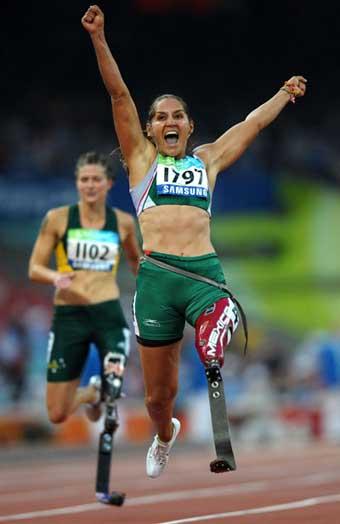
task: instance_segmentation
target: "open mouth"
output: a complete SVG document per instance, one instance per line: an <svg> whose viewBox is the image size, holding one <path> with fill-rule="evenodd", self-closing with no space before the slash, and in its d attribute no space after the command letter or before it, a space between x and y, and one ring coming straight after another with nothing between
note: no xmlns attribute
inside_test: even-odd
<svg viewBox="0 0 340 524"><path fill-rule="evenodd" d="M170 145L176 145L178 141L179 137L178 133L175 131L170 131L166 133L164 137L167 144Z"/></svg>

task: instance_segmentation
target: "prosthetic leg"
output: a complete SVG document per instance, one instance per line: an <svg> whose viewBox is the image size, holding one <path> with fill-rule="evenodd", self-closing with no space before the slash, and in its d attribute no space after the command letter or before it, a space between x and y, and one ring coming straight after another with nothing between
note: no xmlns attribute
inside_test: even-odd
<svg viewBox="0 0 340 524"><path fill-rule="evenodd" d="M100 435L99 442L96 482L96 497L98 501L102 503L120 506L124 503L125 497L125 493L118 492L114 491L109 493L111 462L113 450L113 443L114 435L119 426L118 412L117 405L117 400L121 397L122 377L113 372L104 376L102 396L105 404L105 413L104 428ZM118 359L122 364L122 359L126 360L123 355L115 354L110 354L110 362L116 364Z"/></svg>
<svg viewBox="0 0 340 524"><path fill-rule="evenodd" d="M211 414L217 459L210 464L211 471L220 472L234 470L236 466L232 449L224 393L223 382L220 370L224 361L224 351L239 323L239 313L242 320L245 337L245 344L244 351L246 351L248 339L248 333L246 316L240 303L232 294L224 283L217 282L207 277L176 267L154 258L144 253L143 259L159 267L187 277L194 280L207 283L224 291L228 298L222 298L208 308L200 315L195 324L196 336L196 348L202 362L205 367L208 384Z"/></svg>
<svg viewBox="0 0 340 524"><path fill-rule="evenodd" d="M232 447L225 398L223 380L221 374L219 363L216 361L212 361L206 363L205 371L208 383L209 400L214 441L217 458L210 463L210 468L211 472L218 473L236 470L236 465Z"/></svg>
<svg viewBox="0 0 340 524"><path fill-rule="evenodd" d="M231 299L223 298L208 308L201 314L196 323L196 347L201 360L205 367L205 372L208 384L209 400L214 441L217 458L210 463L210 471L216 473L231 471L236 469L236 465L232 447L224 392L224 388L221 370L224 360L224 350L226 346L230 341L233 333L236 329L239 321L237 309Z"/></svg>

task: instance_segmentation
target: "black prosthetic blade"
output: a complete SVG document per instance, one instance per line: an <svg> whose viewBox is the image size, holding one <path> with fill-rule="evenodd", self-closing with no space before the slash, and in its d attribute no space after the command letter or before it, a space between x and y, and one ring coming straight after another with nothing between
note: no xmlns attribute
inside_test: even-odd
<svg viewBox="0 0 340 524"><path fill-rule="evenodd" d="M208 364L205 371L208 383L209 400L213 433L215 447L217 458L210 463L210 470L215 473L231 471L236 470L236 464L231 441L230 430L227 412L222 375L218 363Z"/></svg>
<svg viewBox="0 0 340 524"><path fill-rule="evenodd" d="M109 489L111 464L113 447L113 435L105 431L100 434L99 442L98 457L97 467L96 484L96 492L104 493L108 493Z"/></svg>
<svg viewBox="0 0 340 524"><path fill-rule="evenodd" d="M109 490L113 449L114 435L119 425L117 407L115 403L112 399L108 398L106 400L106 410L105 415L104 428L100 435L99 442L96 479L96 498L100 503L119 506L123 505L125 498L125 493L114 491L110 493Z"/></svg>

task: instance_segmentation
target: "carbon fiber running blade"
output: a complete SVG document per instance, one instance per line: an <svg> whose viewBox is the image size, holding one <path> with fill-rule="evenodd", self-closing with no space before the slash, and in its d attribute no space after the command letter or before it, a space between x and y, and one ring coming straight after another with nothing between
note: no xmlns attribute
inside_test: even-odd
<svg viewBox="0 0 340 524"><path fill-rule="evenodd" d="M207 366L205 371L208 383L208 392L214 441L217 459L211 462L210 467L211 471L216 473L236 470L236 464L231 442L231 438L224 391L224 386L219 365L215 363Z"/></svg>
<svg viewBox="0 0 340 524"><path fill-rule="evenodd" d="M101 493L108 493L109 489L110 477L111 460L112 456L113 442L113 435L105 431L100 434L99 444L97 469L96 482L96 492Z"/></svg>

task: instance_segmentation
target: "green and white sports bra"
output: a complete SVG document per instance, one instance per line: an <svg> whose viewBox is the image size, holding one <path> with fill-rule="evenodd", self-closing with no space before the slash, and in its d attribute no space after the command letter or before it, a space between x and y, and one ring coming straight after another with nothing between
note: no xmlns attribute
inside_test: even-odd
<svg viewBox="0 0 340 524"><path fill-rule="evenodd" d="M195 156L189 156L179 159L168 156L164 156L159 153L145 177L139 184L130 190L131 197L135 207L138 216L147 208L163 205L182 205L199 207L211 215L211 197L205 165L199 157Z"/></svg>

